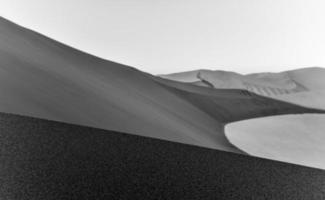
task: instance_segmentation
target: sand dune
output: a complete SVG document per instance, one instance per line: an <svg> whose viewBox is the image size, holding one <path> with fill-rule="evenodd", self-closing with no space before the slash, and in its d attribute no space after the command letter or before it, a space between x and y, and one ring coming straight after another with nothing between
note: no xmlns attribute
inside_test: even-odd
<svg viewBox="0 0 325 200"><path fill-rule="evenodd" d="M232 89L219 90L200 86L204 83L206 74L200 74L197 79L186 80L197 83L191 84L178 82L157 77L117 63L101 59L91 55L84 53L17 25L0 17L0 112L5 112L106 129L201 146L239 153L244 153L228 141L224 134L224 124L231 122L258 117L282 114L305 113L324 113L320 110L307 108L253 94L244 90Z"/></svg>
<svg viewBox="0 0 325 200"><path fill-rule="evenodd" d="M73 49L36 33L18 26L4 19L0 19L0 111L72 123L142 135L186 143L228 150L237 152L236 148L231 147L223 134L219 134L218 123L210 116L154 81L150 75L120 64L100 59Z"/></svg>
<svg viewBox="0 0 325 200"><path fill-rule="evenodd" d="M198 77L196 81L208 83L209 84L201 84L201 86L212 86L213 88L224 89L242 89L260 95L301 105L315 108L324 109L325 107L320 103L313 101L313 97L318 96L317 98L323 102L325 102L325 96L321 93L325 88L325 68L315 67L309 67L311 68L306 68L275 73L259 73L244 75L232 72L221 71L201 70L194 71L190 73L187 72L161 76L164 78L184 82L190 82L186 80L194 80L194 77ZM305 97L310 95L307 100Z"/></svg>

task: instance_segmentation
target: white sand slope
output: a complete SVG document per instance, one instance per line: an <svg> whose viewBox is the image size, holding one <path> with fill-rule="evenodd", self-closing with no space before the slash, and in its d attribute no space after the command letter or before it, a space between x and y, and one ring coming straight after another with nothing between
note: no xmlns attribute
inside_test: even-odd
<svg viewBox="0 0 325 200"><path fill-rule="evenodd" d="M230 142L251 155L276 160L302 165L324 169L325 169L325 114L300 114L298 115L289 115L275 116L245 120L238 122L228 124L225 129L226 135Z"/></svg>

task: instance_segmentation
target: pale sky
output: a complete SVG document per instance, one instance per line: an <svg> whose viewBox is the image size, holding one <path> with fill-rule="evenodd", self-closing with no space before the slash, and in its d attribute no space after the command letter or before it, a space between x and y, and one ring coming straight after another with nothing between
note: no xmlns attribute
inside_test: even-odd
<svg viewBox="0 0 325 200"><path fill-rule="evenodd" d="M0 0L0 12L1 16L62 42L79 49L103 58L132 66L149 73L158 74L192 70L200 68L226 70L247 73L265 71L281 71L300 67L317 66L325 66L325 1L321 0L159 0L25 0Z"/></svg>

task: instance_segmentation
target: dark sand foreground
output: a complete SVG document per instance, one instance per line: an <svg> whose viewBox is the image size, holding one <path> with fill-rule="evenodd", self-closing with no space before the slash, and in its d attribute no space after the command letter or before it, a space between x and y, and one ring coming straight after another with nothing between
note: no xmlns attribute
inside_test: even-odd
<svg viewBox="0 0 325 200"><path fill-rule="evenodd" d="M296 200L300 199L317 200L325 198L325 171L273 161L182 144L115 132L20 116L0 113L0 143L1 150L0 163L0 199L7 200L52 200L65 199L70 200L97 199L214 199L236 200L241 199Z"/></svg>

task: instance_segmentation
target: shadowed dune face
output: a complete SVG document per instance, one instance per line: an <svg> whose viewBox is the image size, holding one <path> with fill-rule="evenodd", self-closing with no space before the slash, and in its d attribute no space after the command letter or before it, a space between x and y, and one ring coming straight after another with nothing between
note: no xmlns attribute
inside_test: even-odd
<svg viewBox="0 0 325 200"><path fill-rule="evenodd" d="M252 94L242 90L217 90L184 83L179 83L159 78L120 64L104 60L81 52L0 18L0 111L10 113L24 115L82 125L130 133L173 141L240 153L241 151L230 144L224 134L223 127L225 123L262 116L278 114L307 113L324 112L319 110L306 108Z"/></svg>
<svg viewBox="0 0 325 200"><path fill-rule="evenodd" d="M228 124L225 129L225 133L230 142L244 151L251 155L297 164L325 169L325 161L324 157L325 153L325 145L324 147L325 136L324 132L325 128L325 114L301 114L299 115L287 115L266 117L246 120Z"/></svg>

